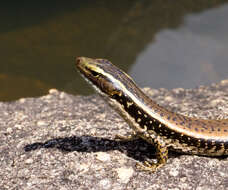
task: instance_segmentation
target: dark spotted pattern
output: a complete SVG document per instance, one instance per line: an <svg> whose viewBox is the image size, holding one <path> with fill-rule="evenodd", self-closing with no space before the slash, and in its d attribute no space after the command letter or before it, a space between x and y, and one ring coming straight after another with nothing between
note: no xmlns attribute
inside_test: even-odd
<svg viewBox="0 0 228 190"><path fill-rule="evenodd" d="M125 110L130 114L132 118L135 118L135 122L137 122L137 119L140 118L140 122L138 122L143 130L145 125L146 126L148 131L153 131L157 134L162 137L165 137L172 140L174 144L177 138L178 139L180 144L187 144L187 146L191 146L195 147L195 151L199 154L204 155L212 155L216 156L218 151L220 151L224 144L224 149L228 149L228 141L216 141L212 139L203 139L196 138L176 132L173 133L173 130L172 130L157 120L153 118L149 117L144 117L144 111L136 105L134 104L130 105L132 106L127 106L127 102L132 102L129 97L128 97L124 95L121 96L117 95L113 95L115 96L111 97L115 99L123 105ZM192 153L191 151L188 151L181 148L179 150L174 148L172 148L179 152ZM191 128L191 124L192 123L188 124L189 128ZM202 147L203 151L201 152L199 151ZM196 131L198 131L198 128L195 128ZM141 114L138 113L139 110ZM214 147L214 151L210 152L212 151ZM152 121L152 124L149 122Z"/></svg>

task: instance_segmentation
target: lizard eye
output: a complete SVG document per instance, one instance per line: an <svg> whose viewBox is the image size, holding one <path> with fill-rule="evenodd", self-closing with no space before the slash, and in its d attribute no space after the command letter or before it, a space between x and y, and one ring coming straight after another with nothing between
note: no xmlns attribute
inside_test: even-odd
<svg viewBox="0 0 228 190"><path fill-rule="evenodd" d="M91 74L95 77L98 77L99 75L99 73L95 71L91 70Z"/></svg>

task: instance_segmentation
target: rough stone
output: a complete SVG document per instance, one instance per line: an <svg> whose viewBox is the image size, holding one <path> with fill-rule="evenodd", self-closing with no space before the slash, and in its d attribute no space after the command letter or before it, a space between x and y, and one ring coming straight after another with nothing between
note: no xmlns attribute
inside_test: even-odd
<svg viewBox="0 0 228 190"><path fill-rule="evenodd" d="M203 157L170 153L168 163L155 173L144 172L136 169L135 164L146 159L154 159L154 147L141 140L130 142L121 142L114 139L115 135L131 133L131 130L125 122L96 95L86 97L80 96L75 96L56 90L50 90L48 95L37 98L25 98L12 102L0 102L0 189L90 189L180 189L218 189L223 190L228 189L228 157L219 158ZM154 100L173 111L186 115L204 118L228 118L228 81L225 81L206 87L201 86L195 89L178 89L170 90L145 88L144 91Z"/></svg>

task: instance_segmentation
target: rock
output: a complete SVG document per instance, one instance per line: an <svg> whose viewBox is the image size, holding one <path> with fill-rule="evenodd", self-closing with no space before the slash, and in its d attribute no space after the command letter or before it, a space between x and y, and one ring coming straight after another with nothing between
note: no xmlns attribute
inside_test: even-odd
<svg viewBox="0 0 228 190"><path fill-rule="evenodd" d="M228 186L228 158L218 159L220 158L203 157L170 153L167 164L154 173L143 172L135 168L135 164L145 159L154 159L153 146L141 140L130 142L119 142L114 139L115 134L124 134L131 133L131 129L114 111L109 108L99 96L74 96L52 89L48 95L38 98L25 98L9 103L0 101L0 189L11 189L15 188L22 189L140 189L216 189L225 190ZM170 91L163 89L145 89L146 93L161 105L182 114L196 116L202 118L227 118L228 108L227 100L228 94L228 86L226 80L214 85L192 89L175 89Z"/></svg>

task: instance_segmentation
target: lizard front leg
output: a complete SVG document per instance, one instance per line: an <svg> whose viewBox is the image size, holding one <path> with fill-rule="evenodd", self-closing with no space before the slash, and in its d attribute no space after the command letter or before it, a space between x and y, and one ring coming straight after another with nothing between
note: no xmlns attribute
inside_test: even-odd
<svg viewBox="0 0 228 190"><path fill-rule="evenodd" d="M159 137L154 134L151 134L147 132L145 132L142 137L142 134L141 137L149 143L155 146L156 150L156 155L157 161L156 163L154 162L145 161L143 164L137 164L138 168L142 169L142 170L154 172L159 168L164 165L165 165L168 159L168 149L164 141Z"/></svg>

